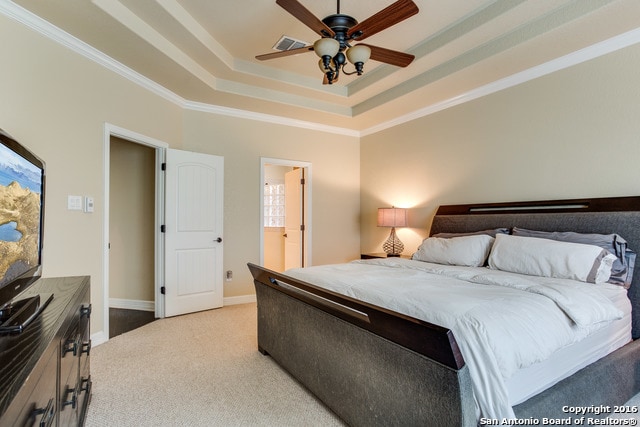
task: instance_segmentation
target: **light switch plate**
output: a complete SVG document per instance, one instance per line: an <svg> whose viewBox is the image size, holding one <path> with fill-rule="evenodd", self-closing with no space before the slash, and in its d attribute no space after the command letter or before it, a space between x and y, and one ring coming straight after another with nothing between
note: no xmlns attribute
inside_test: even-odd
<svg viewBox="0 0 640 427"><path fill-rule="evenodd" d="M94 210L94 201L93 197L88 197L88 195L85 199L84 212L88 213L92 213Z"/></svg>
<svg viewBox="0 0 640 427"><path fill-rule="evenodd" d="M83 209L82 204L82 196L77 196L69 195L68 198L68 210L79 210L81 211Z"/></svg>

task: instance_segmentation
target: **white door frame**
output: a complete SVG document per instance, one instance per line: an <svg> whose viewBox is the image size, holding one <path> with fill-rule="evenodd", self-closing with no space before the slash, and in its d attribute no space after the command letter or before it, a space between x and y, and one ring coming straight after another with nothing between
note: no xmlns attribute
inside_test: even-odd
<svg viewBox="0 0 640 427"><path fill-rule="evenodd" d="M165 160L165 151L170 146L166 143L105 122L103 137L103 157L104 161L103 192L104 207L103 212L104 223L103 232L103 325L104 342L108 341L109 337L109 228L110 221L109 216L110 202L109 198L110 170L110 145L112 136L150 147L155 149L156 165L155 193L156 197L155 220L155 246L154 261L155 278L154 282L155 296L155 316L159 318L164 317L164 300L160 290L161 284L164 280L164 240L160 228L164 221L164 178L161 171L161 167Z"/></svg>
<svg viewBox="0 0 640 427"><path fill-rule="evenodd" d="M305 186L304 207L306 219L305 228L304 250L305 256L305 266L312 266L312 253L311 249L312 245L312 212L311 208L312 204L312 173L311 168L312 164L309 162L281 159L261 157L260 180L260 234L260 265L264 265L264 200L265 166L269 165L299 167L305 169Z"/></svg>

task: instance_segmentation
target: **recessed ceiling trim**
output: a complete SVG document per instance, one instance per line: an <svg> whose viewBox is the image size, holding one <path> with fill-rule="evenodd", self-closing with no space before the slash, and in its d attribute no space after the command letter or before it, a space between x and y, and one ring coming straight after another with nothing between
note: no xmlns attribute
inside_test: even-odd
<svg viewBox="0 0 640 427"><path fill-rule="evenodd" d="M194 76L210 87L215 89L216 85L216 77L186 54L152 27L119 2L115 0L91 0L94 4L148 43L188 71Z"/></svg>
<svg viewBox="0 0 640 427"><path fill-rule="evenodd" d="M410 48L407 52L416 56L416 61L432 53L445 46L449 43L466 35L483 25L510 11L514 8L527 0L513 0L506 2L494 2L475 10L466 16L439 31L428 38L421 43ZM382 79L391 75L396 71L394 67L384 64L369 72L368 72L348 85L349 96L355 94Z"/></svg>
<svg viewBox="0 0 640 427"><path fill-rule="evenodd" d="M225 63L229 69L233 69L234 59L232 55L199 24L199 22L175 0L155 0L161 6L175 19L180 23L184 29L190 33L204 46L213 54Z"/></svg>
<svg viewBox="0 0 640 427"><path fill-rule="evenodd" d="M175 20L201 44L226 65L229 70L275 80L280 82L285 81L304 88L326 93L327 91L314 79L302 77L296 74L284 79L281 72L265 66L248 67L245 61L236 60L180 5L173 0L156 0ZM178 64L194 76L212 88L217 90L219 84L216 77L209 71L183 52L166 38L120 2L116 0L91 0L94 4L148 43ZM347 87L336 86L328 91L345 97L347 93ZM245 90L237 95L247 95ZM256 91L260 91L260 87L254 86ZM305 103L296 105L305 106Z"/></svg>
<svg viewBox="0 0 640 427"><path fill-rule="evenodd" d="M350 107L344 107L331 103L310 99L306 97L254 86L228 80L218 79L217 90L233 94L238 94L253 98L290 105L297 107L306 108L347 117L351 117L352 111Z"/></svg>
<svg viewBox="0 0 640 427"><path fill-rule="evenodd" d="M293 119L274 115L252 112L244 110L218 106L190 101L188 101L184 104L185 109L245 119L301 128L318 131L360 138L362 132L345 128L331 126L300 120Z"/></svg>
<svg viewBox="0 0 640 427"><path fill-rule="evenodd" d="M417 89L428 85L489 58L493 57L511 48L555 29L609 3L614 0L587 1L574 2L554 10L476 47L458 56L440 64L388 90L371 97L353 107L353 116L357 116L410 93Z"/></svg>
<svg viewBox="0 0 640 427"><path fill-rule="evenodd" d="M400 117L384 122L361 131L361 136L367 136L404 123L468 102L535 79L579 64L636 44L640 43L640 27L586 48L574 52L540 65L477 88L455 97L431 105Z"/></svg>
<svg viewBox="0 0 640 427"><path fill-rule="evenodd" d="M322 86L317 78L306 77L299 74L274 68L244 60L235 60L236 70L243 73L274 80L316 91L325 94L329 93L342 98L346 98L348 94L346 86L336 85L330 85L330 87Z"/></svg>

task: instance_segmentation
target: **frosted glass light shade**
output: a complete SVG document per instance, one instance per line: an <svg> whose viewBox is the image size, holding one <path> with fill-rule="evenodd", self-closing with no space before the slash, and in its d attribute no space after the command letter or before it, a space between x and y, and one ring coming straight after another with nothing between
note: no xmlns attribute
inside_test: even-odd
<svg viewBox="0 0 640 427"><path fill-rule="evenodd" d="M371 50L368 46L362 45L357 45L348 49L346 53L348 59L350 63L354 64L360 63L364 63L369 60L371 54Z"/></svg>
<svg viewBox="0 0 640 427"><path fill-rule="evenodd" d="M340 44L337 40L330 38L326 37L318 40L314 43L314 52L321 58L325 56L333 57L339 52L340 48Z"/></svg>

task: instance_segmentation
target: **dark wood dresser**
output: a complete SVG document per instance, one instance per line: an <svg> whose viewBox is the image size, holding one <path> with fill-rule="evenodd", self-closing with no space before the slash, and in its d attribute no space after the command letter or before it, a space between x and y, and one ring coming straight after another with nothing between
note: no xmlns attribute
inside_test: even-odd
<svg viewBox="0 0 640 427"><path fill-rule="evenodd" d="M88 276L39 279L20 297L41 294L53 294L53 298L40 315L19 334L5 335L0 336L0 426L72 426L83 425L91 394L90 357L91 344L90 335L90 280Z"/></svg>

